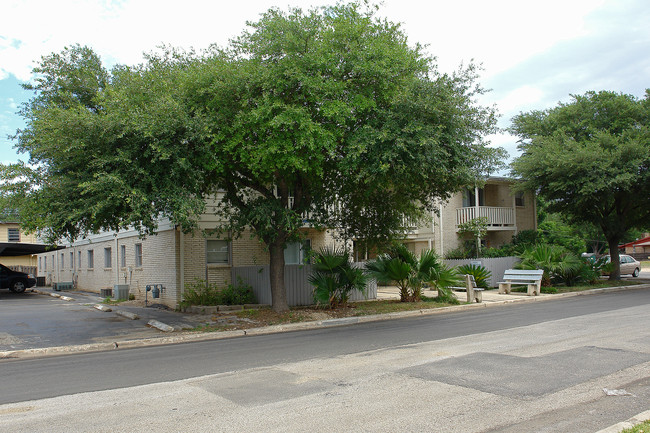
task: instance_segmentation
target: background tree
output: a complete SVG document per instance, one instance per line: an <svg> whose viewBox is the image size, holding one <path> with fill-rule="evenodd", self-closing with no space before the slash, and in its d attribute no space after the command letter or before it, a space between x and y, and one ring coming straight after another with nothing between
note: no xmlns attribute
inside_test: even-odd
<svg viewBox="0 0 650 433"><path fill-rule="evenodd" d="M482 90L476 83L476 68L471 65L452 74L441 74L419 45L410 46L399 26L375 16L375 9L360 2L312 10L268 11L225 48L214 47L201 55L170 50L148 57L145 65L116 68L107 75L92 52L79 46L44 59L43 64L53 61L54 69L37 68L44 77L31 104L24 111L28 126L18 134L19 150L29 152L35 168L13 166L9 170L25 179L22 187L11 186L22 197L31 229L46 229L53 238L134 225L146 233L154 230L161 215L190 230L205 207L205 198L217 196L224 225L215 228L237 236L249 227L269 250L273 308L280 312L287 309L284 281L284 249L287 243L298 240L306 220L315 227L337 227L347 236L380 243L403 231L404 221L429 211L434 198L446 198L460 187L474 182L490 166L496 151L487 147L482 137L494 130L494 110L476 105L474 99ZM55 84L68 79L72 74L95 77L89 95ZM60 105L49 93L73 100L70 106Z"/></svg>
<svg viewBox="0 0 650 433"><path fill-rule="evenodd" d="M647 227L650 220L650 161L650 91L646 90L645 99L638 100L634 96L605 91L587 93L581 96L573 96L572 102L547 110L520 114L513 119L512 131L521 137L519 148L523 153L512 164L513 173L523 178L522 187L536 190L548 203L548 210L561 213L572 223L590 223L599 227L607 241L614 269L609 279L620 279L619 243L630 229Z"/></svg>

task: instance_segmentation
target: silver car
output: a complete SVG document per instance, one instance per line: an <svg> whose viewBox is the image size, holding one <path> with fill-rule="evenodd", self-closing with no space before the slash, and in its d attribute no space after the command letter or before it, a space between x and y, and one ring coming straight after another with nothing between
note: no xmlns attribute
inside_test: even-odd
<svg viewBox="0 0 650 433"><path fill-rule="evenodd" d="M628 255L620 254L620 275L631 275L638 278L641 266L640 262L636 260L632 257ZM610 255L606 255L607 263L611 262L610 261Z"/></svg>

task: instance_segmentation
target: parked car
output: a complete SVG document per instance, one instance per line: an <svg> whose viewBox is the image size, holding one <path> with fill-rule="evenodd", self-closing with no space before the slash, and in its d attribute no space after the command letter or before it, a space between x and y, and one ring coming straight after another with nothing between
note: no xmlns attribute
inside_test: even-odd
<svg viewBox="0 0 650 433"><path fill-rule="evenodd" d="M36 285L36 279L33 275L22 272L14 271L5 266L0 263L0 288L4 289L8 289L16 293L23 293L26 289Z"/></svg>
<svg viewBox="0 0 650 433"><path fill-rule="evenodd" d="M628 255L620 254L620 275L631 275L638 278L641 266L640 262L636 260L632 257ZM608 264L611 260L609 255L605 255Z"/></svg>

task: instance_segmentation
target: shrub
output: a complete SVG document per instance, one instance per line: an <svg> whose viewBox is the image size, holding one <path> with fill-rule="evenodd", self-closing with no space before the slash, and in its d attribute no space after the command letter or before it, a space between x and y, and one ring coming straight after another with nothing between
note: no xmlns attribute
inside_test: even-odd
<svg viewBox="0 0 650 433"><path fill-rule="evenodd" d="M192 283L186 284L184 292L184 299L183 304L188 305L239 305L251 303L255 303L256 300L251 286L243 283L240 278L237 285L230 284L225 288L221 289L215 284L211 284L201 279L197 279Z"/></svg>
<svg viewBox="0 0 650 433"><path fill-rule="evenodd" d="M470 251L469 251L462 247L459 247L448 251L445 255L445 259L466 259L471 258Z"/></svg>
<svg viewBox="0 0 650 433"><path fill-rule="evenodd" d="M491 276L491 271L487 270L484 266L471 264L467 264L456 267L459 274L473 275L476 283L477 287L486 289L490 288L488 283Z"/></svg>
<svg viewBox="0 0 650 433"><path fill-rule="evenodd" d="M251 285L245 284L241 278L238 278L238 282L237 285L230 284L220 292L220 305L239 305L256 303L256 299Z"/></svg>
<svg viewBox="0 0 650 433"><path fill-rule="evenodd" d="M209 284L204 280L200 279L196 279L191 283L186 283L183 295L184 303L188 305L218 305L220 300L219 290L215 284Z"/></svg>

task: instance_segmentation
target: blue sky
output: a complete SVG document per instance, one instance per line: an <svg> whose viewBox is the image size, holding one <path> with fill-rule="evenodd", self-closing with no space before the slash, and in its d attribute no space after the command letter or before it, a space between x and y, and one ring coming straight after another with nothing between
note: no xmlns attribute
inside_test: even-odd
<svg viewBox="0 0 650 433"><path fill-rule="evenodd" d="M559 101L568 102L570 94L581 94L589 90L613 90L641 97L650 85L650 4L647 0L546 0L542 2L515 0L464 0L446 1L384 0L379 14L402 25L411 42L427 43L429 53L437 57L441 71L450 72L473 59L485 67L480 82L492 91L479 102L496 106L502 116L498 125L508 127L511 118L519 112L552 107ZM213 43L224 45L244 28L246 20L256 20L260 13L273 6L307 8L333 2L251 0L236 2L197 0L172 1L156 0L4 0L0 22L0 163L12 162L27 156L16 154L13 141L6 137L24 125L15 111L32 95L19 86L31 79L31 70L40 57L75 43L91 46L109 67L118 64L135 64L142 61L142 53L154 50L157 45L166 44L178 47L202 49ZM489 137L494 145L503 146L513 156L517 155L515 138L506 133Z"/></svg>

